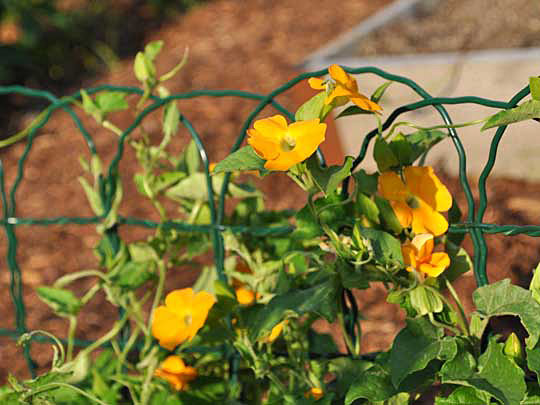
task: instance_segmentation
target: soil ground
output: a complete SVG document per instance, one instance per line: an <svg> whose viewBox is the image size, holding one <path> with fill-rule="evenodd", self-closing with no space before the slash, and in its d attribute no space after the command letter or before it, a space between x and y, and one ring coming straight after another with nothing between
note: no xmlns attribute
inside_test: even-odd
<svg viewBox="0 0 540 405"><path fill-rule="evenodd" d="M363 18L390 1L382 0L342 0L339 8L322 1L314 11L312 0L253 0L247 1L221 0L194 9L187 15L152 35L148 40L163 39L167 46L157 65L165 72L177 61L186 45L190 45L191 55L187 68L169 85L172 91L231 88L263 93L270 91L297 74L293 67L318 47L355 25ZM76 178L82 173L77 160L80 155L87 155L84 143L66 114L58 113L36 140L28 161L18 196L17 215L21 217L51 217L61 215L85 216L91 214ZM16 227L19 244L17 260L22 271L28 328L43 329L65 336L66 322L53 316L37 298L34 287L50 284L61 275L97 265L91 251L99 238L92 226L70 226L28 227ZM213 161L223 158L232 144L253 104L235 99L206 99L180 102L180 109L198 128ZM534 224L540 221L540 185L513 180L491 179L488 183L490 202L485 221L505 224ZM540 239L523 236L507 237L497 235L488 237L489 252L488 271L491 281L509 277L525 286L533 269L540 259ZM365 320L363 324L364 352L386 349L402 324L403 314L385 302L382 285L357 294ZM118 315L102 298L93 302L83 315L77 337L84 339L96 339ZM261 186L268 192L267 204L273 208L298 208L304 204L303 197L285 176L275 175ZM157 219L150 206L137 196L130 178L136 170L133 154L127 152L120 168L127 187L121 212L125 215ZM20 351L9 337L1 337L0 342L0 383L4 382L9 371L19 377L28 376ZM2 262L3 271L0 275L0 292L4 298L0 301L1 327L14 327L14 309L9 298L10 279L6 264ZM93 136L101 155L107 163L116 150L115 136L98 128L88 119L83 123ZM125 61L119 69L96 80L87 81L86 86L108 83L135 85L130 61ZM8 187L14 181L17 160L26 146L22 143L0 152L6 170ZM178 269L171 273L167 285L168 291L190 284L197 274ZM46 366L52 355L44 345L35 344L32 353L40 368ZM474 288L474 277L469 273L456 283L463 296L469 297ZM443 175L444 181L465 206L457 180ZM158 133L158 119L155 115L143 123L149 133ZM145 231L122 230L122 236L129 240L144 237ZM119 126L126 127L133 117L120 115L114 119ZM281 102L292 109L296 106L293 96L279 98ZM0 257L4 260L7 242L2 233ZM185 144L189 136L182 132L178 142ZM331 325L320 327L335 333ZM471 309L470 299L465 305Z"/></svg>

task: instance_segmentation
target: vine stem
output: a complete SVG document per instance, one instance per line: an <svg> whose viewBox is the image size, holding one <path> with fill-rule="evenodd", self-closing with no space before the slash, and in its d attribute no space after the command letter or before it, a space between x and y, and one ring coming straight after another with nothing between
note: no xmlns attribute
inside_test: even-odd
<svg viewBox="0 0 540 405"><path fill-rule="evenodd" d="M68 362L72 360L73 355L74 343L76 329L77 323L77 317L73 315L69 316L69 326L67 340L67 352L66 357Z"/></svg>
<svg viewBox="0 0 540 405"><path fill-rule="evenodd" d="M470 330L468 321L465 313L464 308L455 290L448 279L445 278L445 282L447 287L455 302L459 310L459 314L464 327L464 331L468 337L469 335L470 337Z"/></svg>

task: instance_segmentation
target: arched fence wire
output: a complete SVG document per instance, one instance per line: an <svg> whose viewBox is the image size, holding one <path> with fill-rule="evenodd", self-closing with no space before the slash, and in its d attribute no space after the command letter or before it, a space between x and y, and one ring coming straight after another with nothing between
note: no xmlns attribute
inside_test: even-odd
<svg viewBox="0 0 540 405"><path fill-rule="evenodd" d="M245 139L246 132L260 112L269 105L293 121L295 116L274 99L309 77L327 75L327 69L301 74L266 95L234 90L205 90L174 94L164 98L151 95L151 102L135 119L119 138L116 153L108 168L106 175L101 177L99 188L105 211L101 216L75 217L71 216L32 218L17 216L17 191L25 174L25 165L37 133L57 110L63 110L68 113L78 129L91 155L96 155L97 151L92 137L70 106L73 100L81 97L79 92L68 97L58 98L49 92L18 86L0 86L0 94L15 94L26 97L44 99L49 105L26 136L24 152L18 162L16 178L10 189L6 189L3 165L0 159L0 194L2 206L2 216L1 223L7 237L7 263L10 276L10 290L15 312L15 325L11 328L0 328L0 335L17 338L28 331L21 270L17 262L18 241L14 229L19 226L84 225L101 223L109 215L116 191L116 182L119 172L119 164L124 155L125 141L147 115L173 100L182 100L203 97L237 97L258 101L257 105L247 117L230 152L237 150ZM474 274L478 287L488 284L486 265L488 250L484 235L500 233L508 236L522 234L536 237L540 236L540 226L484 223L484 217L488 203L486 183L496 160L499 145L507 126L500 126L491 141L489 156L478 180L478 206L474 201L470 182L467 178L467 160L466 153L455 128L448 128L449 134L459 159L459 179L466 198L466 216L464 221L450 225L449 233L470 234L473 245ZM185 115L180 115L180 122L186 129L195 143L204 167L212 222L207 225L194 225L177 221L157 222L142 218L118 216L117 225L109 230L113 238L118 238L118 227L171 228L183 231L208 233L212 237L214 258L218 279L225 280L224 264L225 252L222 233L226 231L254 234L259 236L285 234L291 231L291 227L274 227L232 226L224 224L225 199L231 175L226 175L219 195L215 195L209 170L209 163L205 147L197 131ZM409 87L418 95L420 101L401 106L393 111L383 123L383 129L387 129L404 113L424 108L435 108L445 125L452 125L452 120L444 105L476 104L497 109L511 109L530 93L527 85L507 102L470 96L453 98L433 97L411 79L389 73L375 67L345 68L351 74L373 74ZM104 91L111 91L142 95L144 91L140 88L105 85L86 90L89 95ZM365 158L369 144L377 134L378 128L365 135L352 169L357 167ZM34 374L35 366L30 354L30 343L24 347L24 355L30 371ZM319 157L323 163L325 158L319 150ZM35 340L42 340L36 335ZM82 345L90 343L81 341Z"/></svg>

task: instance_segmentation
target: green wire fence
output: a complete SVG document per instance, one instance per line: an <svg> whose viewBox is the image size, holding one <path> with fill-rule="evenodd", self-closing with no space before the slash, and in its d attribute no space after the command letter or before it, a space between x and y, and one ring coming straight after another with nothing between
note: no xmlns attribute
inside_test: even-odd
<svg viewBox="0 0 540 405"><path fill-rule="evenodd" d="M10 191L6 190L3 165L0 158L0 194L2 205L2 215L1 224L7 236L7 262L10 274L10 291L15 310L15 325L12 329L0 328L0 335L16 338L27 332L26 311L23 295L22 275L16 259L18 242L15 232L16 226L84 225L101 223L109 214L116 191L116 182L126 140L147 115L171 101L201 97L237 97L259 101L246 120L230 152L237 150L245 139L246 131L260 112L270 105L293 121L295 115L275 101L276 97L308 78L328 74L328 69L302 74L266 95L233 90L199 91L175 94L165 98L152 96L150 105L144 109L118 139L117 152L108 168L107 174L100 178L100 194L106 210L102 216L76 217L22 218L16 216L17 204L16 194L24 175L25 165L36 134L48 121L54 112L61 109L68 113L81 133L91 155L97 154L93 139L69 104L75 99L81 99L79 92L68 97L58 98L49 92L18 86L0 86L0 94L17 94L22 96L44 99L50 104L27 135L26 146L17 166L17 174ZM477 285L482 286L488 284L486 265L488 251L484 235L499 233L510 235L524 234L532 236L540 236L540 226L523 226L483 223L488 201L486 190L486 183L496 160L498 147L507 127L501 126L497 130L491 142L489 156L478 181L479 203L475 205L470 184L466 176L467 170L466 154L457 132L453 127L448 130L459 158L459 179L466 197L467 214L464 222L452 224L447 232L457 234L470 233L473 245L474 271ZM216 200L209 170L209 163L205 147L196 130L186 116L182 115L180 120L196 144L205 170L211 221L209 225L193 225L177 221L157 222L141 218L119 216L115 227L108 231L112 240L118 240L118 227L130 226L149 228L173 228L181 231L204 232L212 236L215 263L219 280L226 280L224 269L225 252L222 232L247 233L260 236L283 234L291 231L290 227L265 227L231 226L223 224L225 208L225 197L230 179L228 173ZM383 129L388 129L401 114L430 106L436 109L445 125L452 125L452 120L444 106L448 104L477 104L497 109L511 109L529 94L529 86L525 87L507 102L497 101L476 97L434 98L415 82L405 77L394 75L374 67L344 68L351 74L374 74L382 78L408 86L420 97L420 101L402 106L394 110L382 125ZM87 89L88 95L107 90L142 95L143 89L108 85ZM366 134L352 168L357 167L365 158L370 141L377 135L378 128ZM30 372L34 375L35 366L30 354L30 343L24 347L24 355ZM318 151L319 160L324 164L324 156ZM347 193L348 178L342 192ZM90 342L79 342L84 345ZM33 340L43 340L37 337Z"/></svg>

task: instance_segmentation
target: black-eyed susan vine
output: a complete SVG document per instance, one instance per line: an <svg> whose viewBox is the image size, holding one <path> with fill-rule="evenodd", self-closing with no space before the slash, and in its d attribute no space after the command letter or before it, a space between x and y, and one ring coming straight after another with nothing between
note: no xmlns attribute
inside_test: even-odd
<svg viewBox="0 0 540 405"><path fill-rule="evenodd" d="M133 179L136 189L153 204L160 219L151 238L129 243L120 240L115 228L129 222L117 212L122 199L122 182L111 169L108 176L97 154L81 162L88 176L79 180L99 221L96 269L74 272L37 291L41 299L70 324L65 342L43 330L22 335L22 345L41 334L52 342L54 350L50 371L25 382L11 377L8 385L0 389L1 404L134 404L138 405L227 404L364 404L393 405L418 403L453 404L540 404L540 347L540 277L536 271L528 291L505 280L478 288L473 295L476 311L467 315L452 282L472 268L472 261L460 245L463 239L455 229L466 225L454 198L432 168L421 163L429 150L458 126L484 123L484 128L506 125L526 119L540 118L540 79L530 79L531 100L474 123L421 128L411 123L382 123L386 82L369 97L361 93L355 77L338 64L328 67L329 79L309 77L309 87L321 91L287 117L279 104L280 114L256 119L246 131L247 144L219 162L210 163L192 126L164 85L186 63L186 57L170 72L158 77L154 63L163 43L155 41L136 56L135 73L144 86L134 108L141 116L163 106L162 137L156 145L142 127L139 134L115 126L113 112L130 108L123 91L85 92L65 100L80 108L134 149L141 170ZM359 168L362 158L345 157L343 165L327 166L316 151L326 138L326 120L336 107L345 107L336 117L358 114L374 122L376 172ZM405 310L407 322L387 351L367 354L361 345L362 322L353 290L370 288L373 282L382 282L387 290L386 300ZM78 349L75 337L80 310L101 291L110 303L120 309L120 319L101 338ZM240 172L263 178L286 174L305 192L305 206L296 212L266 210L262 193ZM200 274L193 286L170 286L167 275L186 264L193 265L210 250L215 251L216 263L199 266ZM489 319L502 315L518 316L528 335L525 340L497 335L489 326ZM194 138L180 154L169 151L170 140L178 134L181 122ZM91 288L80 297L70 289L71 283L84 277L95 281ZM322 319L336 326L335 336L318 332L314 324ZM224 197L232 197L230 210L219 212L216 207ZM34 134L32 127L2 143L8 144ZM179 210L172 217L165 207L164 200L175 201ZM345 345L340 351L334 337L341 336ZM402 126L412 128L409 133L395 131Z"/></svg>

